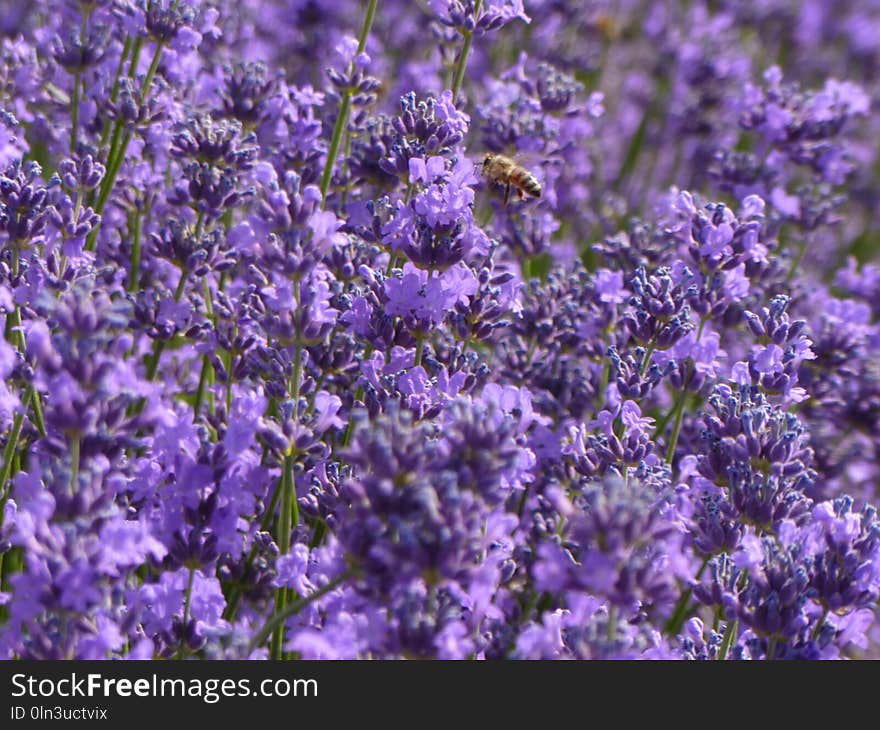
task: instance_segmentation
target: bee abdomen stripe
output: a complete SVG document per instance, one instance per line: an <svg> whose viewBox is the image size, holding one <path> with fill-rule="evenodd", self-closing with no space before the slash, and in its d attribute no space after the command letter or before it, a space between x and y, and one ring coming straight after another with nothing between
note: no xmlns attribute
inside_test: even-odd
<svg viewBox="0 0 880 730"><path fill-rule="evenodd" d="M536 196L540 195L541 189L540 183L538 181L533 175L526 175L522 181L523 188L529 193Z"/></svg>

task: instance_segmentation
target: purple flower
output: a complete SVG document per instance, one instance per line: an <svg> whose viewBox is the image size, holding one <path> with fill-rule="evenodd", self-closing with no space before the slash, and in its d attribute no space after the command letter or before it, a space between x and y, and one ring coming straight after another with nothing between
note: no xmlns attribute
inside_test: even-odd
<svg viewBox="0 0 880 730"><path fill-rule="evenodd" d="M374 659L830 659L880 656L880 533L876 511L880 456L880 275L876 247L880 193L878 9L867 3L704 3L666 4L435 0L419 3L148 0L47 3L0 3L0 410L0 657L34 659ZM512 187L533 175L542 195L505 198L479 167L487 152L513 159ZM255 640L283 604L293 610L271 639Z"/></svg>
<svg viewBox="0 0 880 730"><path fill-rule="evenodd" d="M467 297L475 293L477 283L471 271L463 266L456 266L444 272L433 275L407 264L400 279L390 278L385 282L385 290L388 297L386 312L390 315L407 316L439 322L447 311L459 301L466 301Z"/></svg>
<svg viewBox="0 0 880 730"><path fill-rule="evenodd" d="M596 274L596 286L600 300L607 303L616 304L622 303L627 297L627 292L623 284L623 273L619 271L613 271L606 269L600 269Z"/></svg>

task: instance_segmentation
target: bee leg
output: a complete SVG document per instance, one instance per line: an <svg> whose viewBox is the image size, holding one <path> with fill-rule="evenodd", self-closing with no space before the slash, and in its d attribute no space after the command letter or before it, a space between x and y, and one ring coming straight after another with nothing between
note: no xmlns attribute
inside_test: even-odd
<svg viewBox="0 0 880 730"><path fill-rule="evenodd" d="M522 190L518 188L517 191L518 197L520 201L524 200L525 196Z"/></svg>
<svg viewBox="0 0 880 730"><path fill-rule="evenodd" d="M509 183L508 182L505 188L504 205L506 206L508 203L510 195L511 188L511 184Z"/></svg>

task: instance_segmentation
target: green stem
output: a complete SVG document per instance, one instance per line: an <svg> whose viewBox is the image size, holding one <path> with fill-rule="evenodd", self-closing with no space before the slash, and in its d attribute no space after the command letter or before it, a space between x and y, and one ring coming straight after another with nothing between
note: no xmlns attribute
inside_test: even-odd
<svg viewBox="0 0 880 730"><path fill-rule="evenodd" d="M26 400L30 400L34 413L33 421L41 437L46 437L46 429L40 393L32 385L28 390ZM10 313L8 324L14 332L15 343L22 356L26 357L26 340L23 332L20 307L16 304ZM18 279L20 268L20 251L17 245L12 244L11 274L13 279Z"/></svg>
<svg viewBox="0 0 880 730"><path fill-rule="evenodd" d="M683 420L685 402L688 394L687 387L689 382L685 381L682 385L682 390L674 406L674 422L672 432L665 456L667 463L671 464L674 457L678 439Z"/></svg>
<svg viewBox="0 0 880 730"><path fill-rule="evenodd" d="M194 575L195 569L190 567L188 576L188 580L184 598L184 604L182 626L182 632L186 632L186 628L189 618L190 612L192 591L194 580ZM185 653L183 638L181 638L181 642L176 653L173 658L179 658Z"/></svg>
<svg viewBox="0 0 880 730"><path fill-rule="evenodd" d="M719 652L718 659L722 661L726 659L730 649L736 642L738 634L738 620L728 621Z"/></svg>
<svg viewBox="0 0 880 730"><path fill-rule="evenodd" d="M144 42L144 37L139 36L135 41L132 51L131 61L129 67L128 75L130 78L134 78L140 61L140 55L142 51Z"/></svg>
<svg viewBox="0 0 880 730"><path fill-rule="evenodd" d="M184 627L189 619L189 615L190 611L192 590L194 581L194 568L189 569L188 581L184 600L183 623Z"/></svg>
<svg viewBox="0 0 880 730"><path fill-rule="evenodd" d="M787 275L785 281L786 284L790 284L795 275L798 271L805 255L807 247L807 243L806 240L800 240L798 251L791 264Z"/></svg>
<svg viewBox="0 0 880 730"><path fill-rule="evenodd" d="M638 159L647 141L648 131L651 123L659 114L664 112L668 93L668 85L658 80L658 84L653 101L648 104L638 127L632 137L624 157L623 163L613 184L613 190L619 191L635 170Z"/></svg>
<svg viewBox="0 0 880 730"><path fill-rule="evenodd" d="M640 376L644 377L649 367L650 363L651 357L656 347L656 339L652 337L652 338L648 344L645 352L644 359L640 372Z"/></svg>
<svg viewBox="0 0 880 730"><path fill-rule="evenodd" d="M453 79L452 91L453 101L457 99L463 80L466 71L468 59L471 49L473 38L473 31L463 31L464 42ZM474 8L474 20L478 20L479 15L482 4L482 0L476 0Z"/></svg>
<svg viewBox="0 0 880 730"><path fill-rule="evenodd" d="M98 205L97 201L104 196L105 182L115 165L115 160L121 140L124 129L124 125L118 119L117 122L113 127L109 142L109 148L105 168L105 176L102 180L101 184L97 189L97 198L95 198L95 191L91 191L93 207ZM110 129L107 133L110 134Z"/></svg>
<svg viewBox="0 0 880 730"><path fill-rule="evenodd" d="M76 142L78 134L78 126L80 99L80 73L74 74L73 90L71 98L71 120L70 143L70 148L71 154L76 154Z"/></svg>
<svg viewBox="0 0 880 730"><path fill-rule="evenodd" d="M195 226L195 233L194 233L196 240L200 240L202 236L204 228L204 211L199 210L197 214L197 218Z"/></svg>
<svg viewBox="0 0 880 730"><path fill-rule="evenodd" d="M36 389L32 389L31 394L31 400L34 413L34 423L41 437L45 437L47 433L42 405L42 402L40 394Z"/></svg>
<svg viewBox="0 0 880 730"><path fill-rule="evenodd" d="M396 253L389 251L389 261L386 270L385 274L386 278L390 276L392 271L395 267L399 266L399 260Z"/></svg>
<svg viewBox="0 0 880 730"><path fill-rule="evenodd" d="M414 365L417 367L421 365L424 346L425 338L424 336L420 336L417 341L417 345L415 353Z"/></svg>
<svg viewBox="0 0 880 730"><path fill-rule="evenodd" d="M6 490L6 485L12 474L13 458L16 450L22 427L24 416L22 412L16 412L14 416L12 426L4 450L2 472L0 472L0 502L0 508L5 504L8 493ZM2 524L3 516L2 509L0 509L0 526Z"/></svg>
<svg viewBox="0 0 880 730"><path fill-rule="evenodd" d="M139 274L141 258L142 230L143 225L141 213L138 209L135 214L134 223L133 240L130 273L129 278L128 291L133 293L137 290L139 279Z"/></svg>
<svg viewBox="0 0 880 730"><path fill-rule="evenodd" d="M133 44L131 36L126 36L120 56L114 78L110 96L111 103L115 103L118 97L119 87L119 82L121 78L124 65L129 53L131 52ZM103 149L107 144L111 130L110 120L106 119L101 134L99 149ZM94 202L94 198L90 196L90 204Z"/></svg>
<svg viewBox="0 0 880 730"><path fill-rule="evenodd" d="M378 0L370 0L367 10L367 13L362 26L358 44L357 55L361 54L365 50L366 44L375 16L378 3Z"/></svg>
<svg viewBox="0 0 880 730"><path fill-rule="evenodd" d="M42 437L46 437L46 429L40 393L32 386L28 392L27 399L30 400L33 409L34 423ZM16 345L22 355L26 355L26 344L24 335L21 329L21 322L20 309L17 304L10 314L10 319L11 325L15 332Z"/></svg>
<svg viewBox="0 0 880 730"><path fill-rule="evenodd" d="M146 374L148 381L152 381L155 377L160 359L166 345L166 340L159 340L154 347L151 359L147 367Z"/></svg>
<svg viewBox="0 0 880 730"><path fill-rule="evenodd" d="M688 388L692 379L695 368L695 361L689 360L685 376L682 382L682 390L674 406L675 417L672 434L666 452L666 461L671 465L674 457L677 444L683 419L684 411L684 407L688 393ZM700 321L695 342L699 343L707 320L704 316ZM660 426L654 434L660 435ZM665 418L662 424L665 428L666 419Z"/></svg>
<svg viewBox="0 0 880 730"><path fill-rule="evenodd" d="M117 177L124 161L127 148L133 135L133 129L124 129L124 125L119 125L114 131L111 143L111 148L108 158L107 171L100 191L95 210L97 214L102 214L112 192Z"/></svg>
<svg viewBox="0 0 880 730"><path fill-rule="evenodd" d="M270 503L261 521L261 531L268 531L270 528L281 496L283 484L283 479L280 479L275 488L270 499Z"/></svg>
<svg viewBox="0 0 880 730"><path fill-rule="evenodd" d="M293 471L293 457L289 454L284 460L282 476L281 501L281 510L279 519L278 538L279 551L281 555L289 554L292 525L292 514L295 502ZM283 658L284 630L283 621L275 627L272 638L270 658L277 660ZM275 590L275 615L281 614L285 611L287 604L287 589L284 585Z"/></svg>
<svg viewBox="0 0 880 730"><path fill-rule="evenodd" d="M342 131L346 124L350 110L351 100L351 94L347 89L343 94L330 145L321 182L322 204L326 201L327 194L329 189L336 158L338 154L342 136Z"/></svg>
<svg viewBox="0 0 880 730"><path fill-rule="evenodd" d="M233 393L232 395L233 381L233 374L234 358L231 352L229 353L224 364L226 367L227 377L225 385L225 404L227 417L230 417L232 407Z"/></svg>
<svg viewBox="0 0 880 730"><path fill-rule="evenodd" d="M527 501L527 499L529 494L528 485L525 485L523 489L522 494L518 503L517 510L517 515L521 518Z"/></svg>
<svg viewBox="0 0 880 730"><path fill-rule="evenodd" d="M322 207L325 204L331 181L335 164L343 138L343 133L347 124L351 106L352 89L347 88L343 91L339 110L332 135L321 180ZM370 0L359 39L357 54L361 54L364 50L369 33L375 16L378 0Z"/></svg>
<svg viewBox="0 0 880 730"><path fill-rule="evenodd" d="M271 498L269 506L262 519L260 527L260 531L267 531L270 527L282 492L283 474L282 478L277 482ZM231 621L235 618L242 592L241 586L237 585L232 588L224 615L225 620ZM253 544L246 561L247 566L251 565L257 554L257 549L256 544Z"/></svg>
<svg viewBox="0 0 880 730"><path fill-rule="evenodd" d="M121 142L117 145L115 151L113 142L108 158L107 173L102 183L95 209L95 214L102 215L114 186L116 179L124 161L127 148L133 135L133 128L125 131ZM152 61L140 89L139 98L139 105L143 106L152 81L157 71L164 48L164 42L158 40ZM89 234L85 248L90 251L94 250L100 225ZM120 117L116 122L113 133L113 141L116 142L119 138L125 123ZM134 65L135 57L132 62Z"/></svg>
<svg viewBox="0 0 880 730"><path fill-rule="evenodd" d="M205 299L205 303L206 313L208 317L216 326L217 320L214 314L213 305L213 301L211 293L209 277L205 277L203 281L203 291Z"/></svg>
<svg viewBox="0 0 880 730"><path fill-rule="evenodd" d="M322 587L305 597L286 606L283 611L276 612L263 626L250 642L249 652L263 644L270 635L289 618L297 614L309 605L335 589L354 575L354 570L348 570Z"/></svg>
<svg viewBox="0 0 880 730"><path fill-rule="evenodd" d="M295 488L294 469L295 455L289 452L284 457L281 490L281 509L279 519L277 542L281 556L290 553L292 527L299 522L298 507ZM294 366L290 388L292 396L294 421L299 419L299 399L302 370L302 348L299 331L297 329L294 353ZM274 659L283 659L284 629L283 623L278 626L273 634L270 655ZM284 611L287 604L288 590L286 586L281 586L276 590L275 601L275 613ZM297 310L300 306L300 283L298 279L294 281L294 293ZM298 310L296 316L300 316Z"/></svg>
<svg viewBox="0 0 880 730"><path fill-rule="evenodd" d="M78 435L72 439L70 446L71 462L71 493L75 495L78 489L78 484L80 465L81 441L81 437Z"/></svg>
<svg viewBox="0 0 880 730"><path fill-rule="evenodd" d="M290 550L290 531L297 526L300 518L295 488L294 471L295 459L295 455L288 455L285 459L284 464L284 468L287 473L287 492L281 494L282 504L282 527L286 518L288 528L286 532L282 529L282 545L285 541L284 539L286 535L286 553Z"/></svg>
<svg viewBox="0 0 880 730"><path fill-rule="evenodd" d="M319 518L318 518L313 531L312 538L309 544L309 549L311 550L321 545L322 542L327 533L327 525L325 521Z"/></svg>
<svg viewBox="0 0 880 730"><path fill-rule="evenodd" d="M195 416L197 417L204 399L207 384L214 382L213 373L213 369L210 363L208 356L204 354L200 375L199 382L194 409ZM206 314L216 328L217 322L217 318L214 313L209 278L205 277L203 281L203 286ZM203 224L203 213L199 212L196 228L196 236L200 237ZM214 412L213 394L210 399L211 412ZM227 413L229 410L229 405L227 402Z"/></svg>
<svg viewBox="0 0 880 730"><path fill-rule="evenodd" d="M342 447L344 448L349 446L353 437L355 426L355 420L353 416L353 413L356 403L364 397L364 387L357 387L352 405L352 413L349 414L349 421L347 425L346 430L343 436Z"/></svg>
<svg viewBox="0 0 880 730"><path fill-rule="evenodd" d="M301 286L299 278L296 278L293 283L297 322L296 341L294 348L293 363L293 372L288 386L293 404L294 412L294 420L298 420L299 412L299 403L302 373L303 345L300 338L299 324L299 309L301 305Z"/></svg>
<svg viewBox="0 0 880 730"><path fill-rule="evenodd" d="M161 356L167 344L167 340L156 340L150 362L147 367L146 375L148 380L153 380L156 374ZM179 302L184 292L187 280L187 276L186 272L182 271L174 296L175 302Z"/></svg>
<svg viewBox="0 0 880 730"><path fill-rule="evenodd" d="M199 381L194 404L194 419L198 418L200 412L201 406L204 401L204 397L208 378L209 369L211 366L207 355L204 355L202 359L202 367L200 372Z"/></svg>
<svg viewBox="0 0 880 730"><path fill-rule="evenodd" d="M73 89L71 99L71 120L70 143L70 150L71 154L76 154L76 143L78 135L79 105L80 107L80 74L78 70L74 75ZM91 12L90 8L86 8L82 13L79 38L81 46L85 44L88 22Z"/></svg>
<svg viewBox="0 0 880 730"><path fill-rule="evenodd" d="M669 635L674 636L680 631L686 617L688 607L692 593L692 588L688 588L682 596L666 626L666 630ZM707 567L710 557L706 557L698 570L696 574L696 579L699 580Z"/></svg>
<svg viewBox="0 0 880 730"><path fill-rule="evenodd" d="M617 627L618 611L617 607L613 605L609 607L608 614L608 620L606 629L607 631L607 638L610 644L614 641L616 634Z"/></svg>
<svg viewBox="0 0 880 730"><path fill-rule="evenodd" d="M812 634L812 639L815 641L818 637L822 627L829 613L829 608L825 606L823 613L814 630Z"/></svg>

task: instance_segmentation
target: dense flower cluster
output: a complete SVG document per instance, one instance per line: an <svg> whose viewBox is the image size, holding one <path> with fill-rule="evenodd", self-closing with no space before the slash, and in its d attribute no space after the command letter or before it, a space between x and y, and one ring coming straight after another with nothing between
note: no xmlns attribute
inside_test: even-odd
<svg viewBox="0 0 880 730"><path fill-rule="evenodd" d="M814 659L880 657L880 247L880 114L880 10L863 3L550 2L545 0L389 0L237 3L224 0L0 1L0 499L0 658ZM490 181L486 154L510 157L521 170Z"/></svg>

